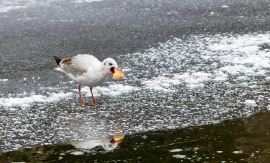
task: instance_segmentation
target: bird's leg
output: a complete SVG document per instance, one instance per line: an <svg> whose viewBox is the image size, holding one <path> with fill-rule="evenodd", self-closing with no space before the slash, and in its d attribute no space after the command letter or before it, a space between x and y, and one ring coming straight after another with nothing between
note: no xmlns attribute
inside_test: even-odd
<svg viewBox="0 0 270 163"><path fill-rule="evenodd" d="M104 102L98 101L97 102L94 98L92 90L92 87L90 87L90 90L92 95L92 99L93 103L103 104L102 103Z"/></svg>
<svg viewBox="0 0 270 163"><path fill-rule="evenodd" d="M91 102L84 102L82 99L81 94L81 90L80 83L78 89L79 89L79 93L80 103L83 105L89 104Z"/></svg>

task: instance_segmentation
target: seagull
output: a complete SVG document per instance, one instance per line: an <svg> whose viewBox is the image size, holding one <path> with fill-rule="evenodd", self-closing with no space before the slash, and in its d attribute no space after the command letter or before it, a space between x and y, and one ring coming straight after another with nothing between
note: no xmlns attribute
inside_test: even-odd
<svg viewBox="0 0 270 163"><path fill-rule="evenodd" d="M82 100L81 93L81 85L87 86L90 87L91 94L92 96L92 100L94 104L96 103L100 104L103 102L99 101L96 101L93 96L92 87L98 86L105 82L106 78L107 80L108 75L112 74L113 75L119 72L123 74L121 70L118 66L115 60L111 58L107 58L102 61L102 62L98 60L95 56L88 54L79 54L75 56L62 59L61 59L55 56L54 57L55 60L59 66L60 67L54 68L57 70L64 73L70 78L74 81L79 84L79 88L78 86L80 102L83 105L89 104L91 102L85 102Z"/></svg>

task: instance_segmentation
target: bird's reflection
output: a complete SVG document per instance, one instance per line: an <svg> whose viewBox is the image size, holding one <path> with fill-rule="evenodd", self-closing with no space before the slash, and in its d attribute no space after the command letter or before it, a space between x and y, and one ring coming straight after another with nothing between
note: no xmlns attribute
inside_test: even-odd
<svg viewBox="0 0 270 163"><path fill-rule="evenodd" d="M120 142L124 139L124 135L116 135L109 138L95 139L85 141L77 142L72 142L72 145L76 148L80 150L88 150L93 149L97 147L101 147L106 151L110 151L116 148Z"/></svg>

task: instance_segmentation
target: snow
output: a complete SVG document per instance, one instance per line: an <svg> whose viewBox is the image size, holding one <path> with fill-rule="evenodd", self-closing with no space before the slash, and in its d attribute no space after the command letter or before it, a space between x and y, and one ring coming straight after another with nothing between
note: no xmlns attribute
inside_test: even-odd
<svg viewBox="0 0 270 163"><path fill-rule="evenodd" d="M72 95L72 93L70 92L68 93L53 93L48 96L42 95L33 95L25 97L16 97L4 98L0 98L0 106L5 106L3 107L11 108L15 106L19 106L23 108L27 108L31 106L31 104L36 103L34 102L41 103L50 103L61 100L62 99L66 98Z"/></svg>
<svg viewBox="0 0 270 163"><path fill-rule="evenodd" d="M245 100L244 104L245 102L245 105L250 106L256 106L257 105L255 100L254 100L249 99Z"/></svg>
<svg viewBox="0 0 270 163"><path fill-rule="evenodd" d="M177 155L173 155L173 157L180 159L182 159L186 157L186 155L182 155L178 154Z"/></svg>
<svg viewBox="0 0 270 163"><path fill-rule="evenodd" d="M169 150L169 152L180 152L184 150L182 149L179 148L175 149Z"/></svg>

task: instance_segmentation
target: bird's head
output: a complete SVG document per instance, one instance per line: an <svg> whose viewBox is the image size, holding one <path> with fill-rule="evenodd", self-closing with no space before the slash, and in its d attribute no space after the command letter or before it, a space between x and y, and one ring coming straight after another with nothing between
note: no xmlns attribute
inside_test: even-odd
<svg viewBox="0 0 270 163"><path fill-rule="evenodd" d="M104 60L103 63L103 64L106 70L107 68L108 72L109 73L113 75L114 75L114 74L116 70L116 69L121 70L118 66L115 60L111 58L108 58Z"/></svg>

